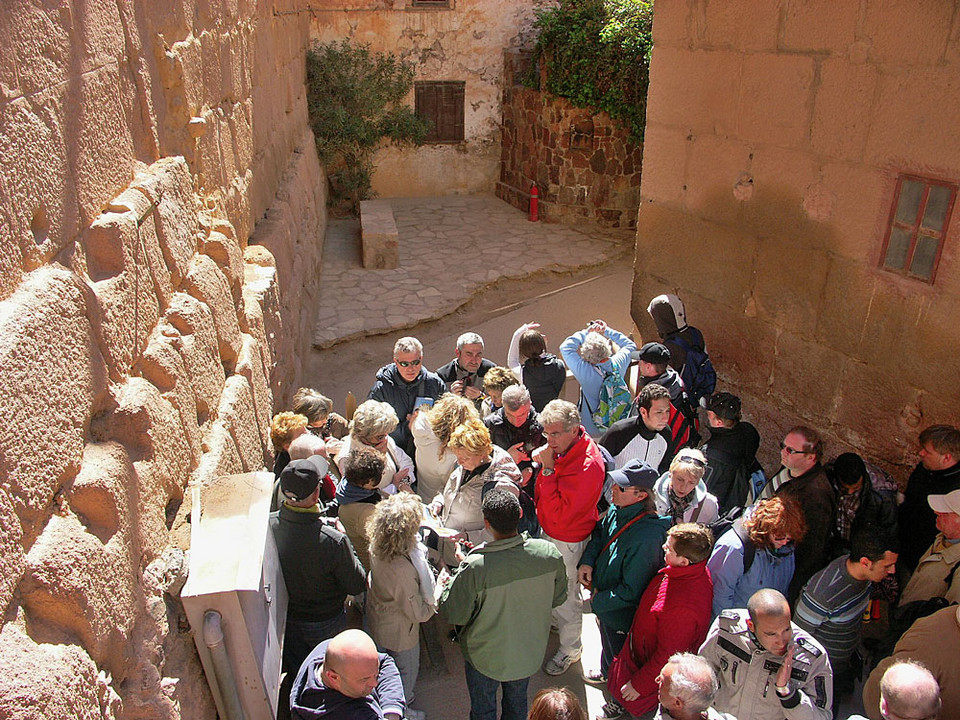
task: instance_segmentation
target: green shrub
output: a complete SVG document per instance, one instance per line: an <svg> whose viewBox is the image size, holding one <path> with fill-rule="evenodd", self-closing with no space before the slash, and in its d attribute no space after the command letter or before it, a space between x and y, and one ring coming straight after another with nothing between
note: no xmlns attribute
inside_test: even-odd
<svg viewBox="0 0 960 720"><path fill-rule="evenodd" d="M370 197L374 152L383 138L397 145L421 145L427 131L426 123L418 118L404 100L413 85L414 67L389 53L371 53L369 46L343 43L316 44L307 52L306 67L307 96L309 120L316 139L317 151L327 170L331 188L331 205L336 209L358 211L359 201Z"/></svg>
<svg viewBox="0 0 960 720"><path fill-rule="evenodd" d="M635 139L642 140L645 121L647 88L649 83L649 63L652 46L651 33L654 3L641 0L561 0L559 6L538 13L536 24L539 34L534 54L535 64L545 68L546 91L567 98L577 106L603 110L626 125Z"/></svg>

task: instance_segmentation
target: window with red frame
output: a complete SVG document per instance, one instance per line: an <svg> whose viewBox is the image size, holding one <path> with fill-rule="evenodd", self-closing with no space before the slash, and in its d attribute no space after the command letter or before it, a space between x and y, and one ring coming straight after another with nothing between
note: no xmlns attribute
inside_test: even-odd
<svg viewBox="0 0 960 720"><path fill-rule="evenodd" d="M932 283L934 279L956 198L958 188L957 184L918 176L902 174L898 178L893 208L884 246L881 265L883 269Z"/></svg>

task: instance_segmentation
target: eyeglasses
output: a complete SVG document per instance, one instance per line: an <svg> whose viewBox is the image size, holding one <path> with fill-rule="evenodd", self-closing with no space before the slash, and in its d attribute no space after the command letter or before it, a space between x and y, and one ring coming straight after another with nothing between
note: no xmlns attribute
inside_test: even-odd
<svg viewBox="0 0 960 720"><path fill-rule="evenodd" d="M810 454L811 451L802 450L796 449L786 445L784 442L780 442L779 445L781 450L786 451L788 455L801 454Z"/></svg>
<svg viewBox="0 0 960 720"><path fill-rule="evenodd" d="M407 361L395 360L396 364L401 367L405 368L409 367L418 366L422 363L422 358L418 358L412 361Z"/></svg>
<svg viewBox="0 0 960 720"><path fill-rule="evenodd" d="M696 457L688 455L681 455L677 457L678 461L692 464L700 468L705 468L707 464L706 462Z"/></svg>

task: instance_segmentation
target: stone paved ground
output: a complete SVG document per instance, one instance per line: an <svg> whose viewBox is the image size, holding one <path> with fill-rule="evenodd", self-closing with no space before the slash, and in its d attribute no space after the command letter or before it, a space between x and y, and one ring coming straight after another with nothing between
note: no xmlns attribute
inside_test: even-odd
<svg viewBox="0 0 960 720"><path fill-rule="evenodd" d="M562 271L599 265L611 260L633 243L633 232L528 222L524 213L491 196L457 196L440 198L406 198L390 200L399 232L399 268L388 270L371 270L360 267L359 222L355 220L332 220L328 226L320 284L322 295L313 340L314 347L325 348L350 338L408 328L452 312L488 284L506 278L520 278L544 270Z"/></svg>

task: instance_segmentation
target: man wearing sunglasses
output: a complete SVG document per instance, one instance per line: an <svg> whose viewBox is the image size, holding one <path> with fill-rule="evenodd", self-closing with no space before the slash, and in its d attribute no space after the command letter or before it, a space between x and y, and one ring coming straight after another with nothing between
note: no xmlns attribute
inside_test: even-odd
<svg viewBox="0 0 960 720"><path fill-rule="evenodd" d="M421 342L413 337L402 337L395 343L393 355L394 362L379 369L376 376L376 381L368 395L368 399L386 402L393 407L400 421L391 434L396 444L411 457L415 456L416 449L410 428L410 424L414 416L414 409L425 403L430 405L445 392L445 384L439 376L423 368L423 351Z"/></svg>
<svg viewBox="0 0 960 720"><path fill-rule="evenodd" d="M781 468L766 484L760 493L760 499L776 496L792 499L802 510L807 526L807 534L803 541L798 543L795 551L796 567L788 593L790 603L795 603L803 587L813 574L826 566L836 510L836 495L822 467L823 443L818 433L810 427L796 426L789 431L781 443Z"/></svg>

